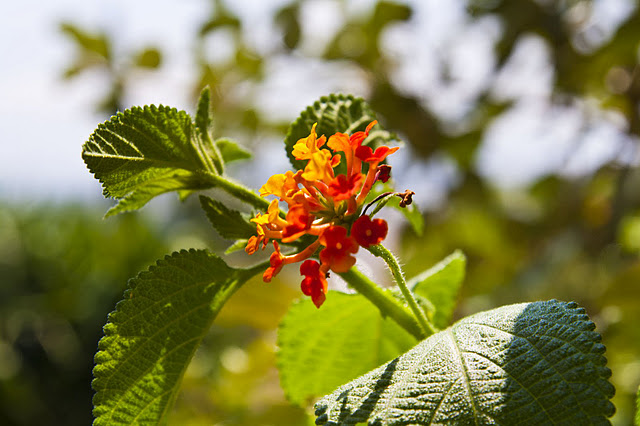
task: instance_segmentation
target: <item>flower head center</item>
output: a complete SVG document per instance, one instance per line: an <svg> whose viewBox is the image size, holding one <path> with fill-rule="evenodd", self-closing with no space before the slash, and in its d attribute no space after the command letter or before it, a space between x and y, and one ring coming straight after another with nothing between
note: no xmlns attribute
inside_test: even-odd
<svg viewBox="0 0 640 426"><path fill-rule="evenodd" d="M302 293L311 297L317 308L324 302L327 291L327 281L329 270L338 273L345 273L357 262L354 256L360 246L366 248L380 243L387 236L387 223L382 219L371 219L365 211L382 197L378 196L365 207L365 202L376 181L387 182L390 177L390 166L381 163L399 147L378 146L374 151L371 146L362 145L377 121L373 121L362 131L349 135L339 132L327 138L323 135L318 137L315 123L308 137L300 139L294 146L292 153L296 159L307 161L304 169L271 176L260 189L260 196L274 196L266 214L259 213L250 221L256 224L256 234L250 238L245 249L248 254L252 254L260 248L264 249L269 240L273 240L275 251L270 258L270 265L263 275L263 281L268 282L279 273L284 265L303 261L300 271L304 278L301 284ZM284 255L280 252L277 240L283 243L291 243L306 235L316 237L315 241L302 250L290 255ZM412 191L400 194L404 206L410 204ZM346 161L346 173L338 174L337 167L341 161ZM284 201L288 207L286 215L282 214L279 205ZM307 258L317 254L321 263ZM361 170L364 162L368 164L366 171ZM383 198L393 193L384 193Z"/></svg>

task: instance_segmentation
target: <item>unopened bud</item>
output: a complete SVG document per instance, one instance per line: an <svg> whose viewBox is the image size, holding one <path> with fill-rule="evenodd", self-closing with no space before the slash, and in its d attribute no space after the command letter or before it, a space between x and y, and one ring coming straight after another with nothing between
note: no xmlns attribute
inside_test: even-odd
<svg viewBox="0 0 640 426"><path fill-rule="evenodd" d="M390 165L382 164L377 167L377 171L375 177L375 181L380 181L384 183L385 183L389 180L390 176L391 167Z"/></svg>
<svg viewBox="0 0 640 426"><path fill-rule="evenodd" d="M409 205L412 204L412 196L416 193L410 190L405 190L405 192L403 193L396 193L395 195L400 197L403 199L399 202L400 207L404 208Z"/></svg>

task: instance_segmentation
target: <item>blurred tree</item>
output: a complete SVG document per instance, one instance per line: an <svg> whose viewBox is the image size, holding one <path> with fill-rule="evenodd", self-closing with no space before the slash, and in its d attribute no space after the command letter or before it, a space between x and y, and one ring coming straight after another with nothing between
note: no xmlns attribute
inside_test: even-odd
<svg viewBox="0 0 640 426"><path fill-rule="evenodd" d="M168 251L167 243L158 230L144 223L140 216L125 215L108 222L101 222L101 211L78 206L57 207L44 205L33 208L26 206L9 207L0 203L0 276L2 280L0 287L0 423L4 425L43 424L85 425L91 422L91 383L92 357L108 314L121 297L128 279Z"/></svg>
<svg viewBox="0 0 640 426"><path fill-rule="evenodd" d="M156 69L161 65L162 55L159 49L153 46L146 47L136 52L130 53L128 57L122 57L114 54L113 44L108 36L101 32L86 31L71 23L63 23L60 27L62 33L75 43L76 49L76 59L64 72L64 79L72 79L84 71L93 70L99 70L107 76L109 86L107 95L98 104L98 111L110 114L116 111L124 110L127 106L122 104L122 98L127 86L129 75L137 69L152 70Z"/></svg>

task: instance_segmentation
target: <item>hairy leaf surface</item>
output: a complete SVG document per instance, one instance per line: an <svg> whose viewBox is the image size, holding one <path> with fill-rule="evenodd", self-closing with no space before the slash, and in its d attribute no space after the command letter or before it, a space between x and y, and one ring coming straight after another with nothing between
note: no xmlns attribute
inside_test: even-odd
<svg viewBox="0 0 640 426"><path fill-rule="evenodd" d="M238 211L227 208L224 204L209 197L201 196L199 197L201 205L213 227L217 230L221 237L228 239L247 239L256 233L256 227Z"/></svg>
<svg viewBox="0 0 640 426"><path fill-rule="evenodd" d="M308 137L314 123L318 123L316 130L318 136L324 135L328 138L338 132L351 134L357 131L364 131L368 124L376 119L375 114L368 104L361 98L357 98L351 95L334 94L322 97L312 105L306 108L291 125L285 139L285 149L293 166L297 169L303 169L306 163L295 159L291 153L294 145L299 139ZM389 144L396 140L395 135L383 130L377 125L372 130L365 143L375 147L382 144Z"/></svg>
<svg viewBox="0 0 640 426"><path fill-rule="evenodd" d="M413 289L414 293L427 299L436 308L431 320L437 328L442 329L448 326L451 320L456 303L457 296L465 275L466 259L462 252L456 251L433 267L413 278L408 283L409 287Z"/></svg>
<svg viewBox="0 0 640 426"><path fill-rule="evenodd" d="M317 425L353 425L359 422L384 425L408 425L454 424L465 425L515 424L607 424L615 409L609 400L615 392L608 380L610 373L603 355L605 348L584 310L573 303L546 301L506 306L465 318L448 329L433 335L405 354L340 388L316 403Z"/></svg>
<svg viewBox="0 0 640 426"><path fill-rule="evenodd" d="M393 358L406 351L416 344L416 339L390 319L383 318L377 308L361 295L330 291L321 309L317 309L310 299L304 299L292 306L280 325L278 337L278 364L282 386L289 400L297 404L303 404L311 398L322 395Z"/></svg>
<svg viewBox="0 0 640 426"><path fill-rule="evenodd" d="M158 424L163 421L177 393L182 376L195 351L223 304L243 283L265 266L244 270L230 268L219 258L204 251L191 250L174 253L131 280L123 299L109 316L95 359L93 387L96 392L94 399L94 425Z"/></svg>
<svg viewBox="0 0 640 426"><path fill-rule="evenodd" d="M201 138L202 132L197 131L190 117L186 112L162 106L145 106L132 108L113 116L110 120L99 125L83 146L82 156L88 168L103 185L104 195L118 199L119 203L107 211L107 216L130 210L139 209L155 196L171 191L181 191L207 188L213 186L206 175L218 173L212 161L218 159L215 148L209 141Z"/></svg>

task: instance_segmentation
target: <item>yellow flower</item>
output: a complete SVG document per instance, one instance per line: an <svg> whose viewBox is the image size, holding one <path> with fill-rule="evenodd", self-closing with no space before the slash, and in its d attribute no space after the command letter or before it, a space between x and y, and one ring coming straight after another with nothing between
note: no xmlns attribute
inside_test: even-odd
<svg viewBox="0 0 640 426"><path fill-rule="evenodd" d="M333 178L332 158L332 154L327 150L323 149L315 152L309 156L308 160L309 160L301 176L304 179L311 182L316 181L321 181L327 183Z"/></svg>
<svg viewBox="0 0 640 426"><path fill-rule="evenodd" d="M294 145L292 153L296 159L301 160L310 159L313 154L319 151L319 148L323 146L326 140L324 135L318 139L315 129L316 129L317 124L316 122L313 126L309 136L306 138L302 138Z"/></svg>
<svg viewBox="0 0 640 426"><path fill-rule="evenodd" d="M294 172L288 171L284 174L276 174L270 177L264 185L259 189L260 196L274 195L279 198L282 199L288 198L292 196L292 192L296 192L298 190L298 186L295 180Z"/></svg>

